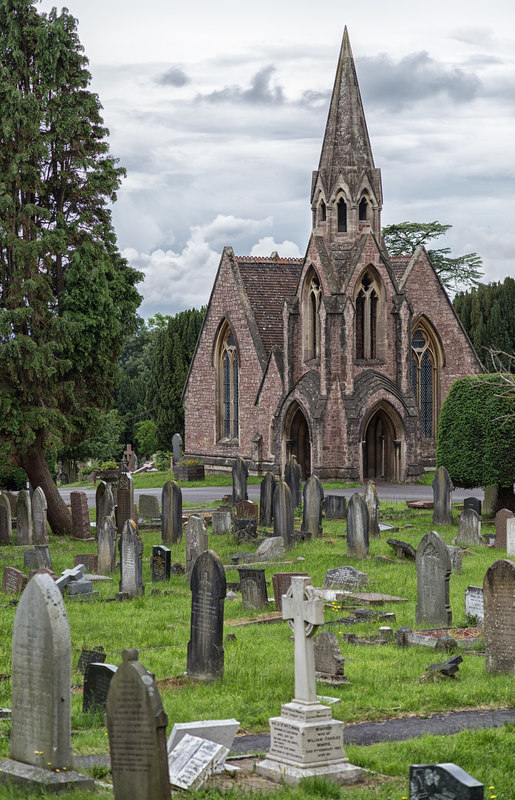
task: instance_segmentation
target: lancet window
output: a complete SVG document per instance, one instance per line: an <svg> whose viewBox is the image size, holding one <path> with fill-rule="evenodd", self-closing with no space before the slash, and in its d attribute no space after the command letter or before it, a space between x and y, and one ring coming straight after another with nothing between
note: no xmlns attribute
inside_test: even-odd
<svg viewBox="0 0 515 800"><path fill-rule="evenodd" d="M416 326L412 334L411 347L411 378L413 387L420 413L422 436L427 439L436 437L438 414L439 362L439 352L434 333L426 322L421 320Z"/></svg>

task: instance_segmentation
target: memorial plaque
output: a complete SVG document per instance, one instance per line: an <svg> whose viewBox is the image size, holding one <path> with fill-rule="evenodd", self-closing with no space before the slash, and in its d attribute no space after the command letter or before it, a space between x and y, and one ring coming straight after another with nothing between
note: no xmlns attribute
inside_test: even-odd
<svg viewBox="0 0 515 800"><path fill-rule="evenodd" d="M120 593L128 593L130 597L144 593L144 586L142 576L142 565L143 543L137 532L137 528L133 520L129 519L125 524L118 545L120 556L120 568L121 578L119 586Z"/></svg>
<svg viewBox="0 0 515 800"><path fill-rule="evenodd" d="M206 550L196 559L191 576L190 584L192 595L191 624L187 655L187 674L196 679L210 681L223 676L224 662L223 637L224 601L226 594L226 582L225 571L219 557L212 551Z"/></svg>
<svg viewBox="0 0 515 800"><path fill-rule="evenodd" d="M277 484L274 494L273 501L273 523L274 537L282 537L284 541L285 550L291 549L294 545L294 509L292 495L290 489L286 483L282 481Z"/></svg>
<svg viewBox="0 0 515 800"><path fill-rule="evenodd" d="M327 494L325 496L325 513L326 519L339 519L343 520L346 519L346 499L343 495Z"/></svg>
<svg viewBox="0 0 515 800"><path fill-rule="evenodd" d="M171 568L171 550L163 545L155 545L152 547L151 570L151 578L153 582L165 582L170 580Z"/></svg>
<svg viewBox="0 0 515 800"><path fill-rule="evenodd" d="M118 534L121 534L124 526L127 521L133 519L134 513L134 498L133 477L128 473L122 472L118 479L117 490L116 522L117 526Z"/></svg>
<svg viewBox="0 0 515 800"><path fill-rule="evenodd" d="M179 485L176 481L169 481L165 483L162 492L162 543L166 545L174 544L180 541L182 537L182 491Z"/></svg>
<svg viewBox="0 0 515 800"><path fill-rule="evenodd" d="M109 689L112 678L118 669L116 665L96 662L89 662L86 667L84 678L83 701L83 713L94 707L98 707L105 709Z"/></svg>
<svg viewBox="0 0 515 800"><path fill-rule="evenodd" d="M186 734L169 754L169 760L168 765L171 785L180 789L193 791L199 789L209 777L225 759L229 752L227 748L222 745L199 737Z"/></svg>
<svg viewBox="0 0 515 800"><path fill-rule="evenodd" d="M275 476L270 472L266 472L264 477L260 485L259 520L260 525L264 527L269 527L272 525L273 515L273 497L276 486Z"/></svg>
<svg viewBox="0 0 515 800"><path fill-rule="evenodd" d="M364 500L358 493L354 493L350 499L347 510L347 556L359 559L369 559L369 514L367 506Z"/></svg>
<svg viewBox="0 0 515 800"><path fill-rule="evenodd" d="M429 627L450 627L452 623L452 615L449 599L449 580L451 572L451 562L446 543L436 531L431 531L422 538L416 552L415 564L417 573L417 593L416 622L418 626L425 625Z"/></svg>
<svg viewBox="0 0 515 800"><path fill-rule="evenodd" d="M455 764L449 763L410 765L409 782L409 800L458 800L484 800L484 786Z"/></svg>
<svg viewBox="0 0 515 800"><path fill-rule="evenodd" d="M10 544L11 542L12 531L11 510L10 502L4 493L0 492L0 544Z"/></svg>
<svg viewBox="0 0 515 800"><path fill-rule="evenodd" d="M324 491L321 482L317 476L313 475L305 482L303 493L304 500L303 507L303 511L302 532L309 536L322 537L322 503L324 499Z"/></svg>
<svg viewBox="0 0 515 800"><path fill-rule="evenodd" d="M115 570L116 564L116 552L117 528L111 516L105 516L97 530L97 569L99 574L104 575L109 575Z"/></svg>
<svg viewBox="0 0 515 800"><path fill-rule="evenodd" d="M24 589L28 581L28 579L25 573L11 566L4 567L2 583L2 591L7 594L14 595L20 594Z"/></svg>
<svg viewBox="0 0 515 800"><path fill-rule="evenodd" d="M233 498L233 503L236 504L244 500L248 500L247 485L248 469L246 464L242 458L238 456L235 461L232 468L233 486L232 494Z"/></svg>
<svg viewBox="0 0 515 800"><path fill-rule="evenodd" d="M32 512L33 534L33 544L48 544L47 513L47 502L42 488L38 486L35 490L32 497Z"/></svg>
<svg viewBox="0 0 515 800"><path fill-rule="evenodd" d="M72 491L70 494L73 536L80 539L91 539L91 528L89 516L87 497L86 492Z"/></svg>
<svg viewBox="0 0 515 800"><path fill-rule="evenodd" d="M240 586L242 597L242 606L245 608L258 609L262 609L266 608L268 604L265 572L265 568L238 567L238 571L240 580Z"/></svg>
<svg viewBox="0 0 515 800"><path fill-rule="evenodd" d="M515 562L507 559L501 559L490 566L485 575L483 586L484 608L484 627L486 670L495 674L505 673L515 676Z"/></svg>
<svg viewBox="0 0 515 800"><path fill-rule="evenodd" d="M282 572L278 573L274 573L272 579L276 611L282 611L282 599L283 595L286 595L290 587L292 578L295 577L309 577L309 574L305 572Z"/></svg>
<svg viewBox="0 0 515 800"><path fill-rule="evenodd" d="M24 545L31 545L33 537L32 524L32 519L31 502L29 492L21 489L18 493L16 504L17 532L17 543L19 546Z"/></svg>

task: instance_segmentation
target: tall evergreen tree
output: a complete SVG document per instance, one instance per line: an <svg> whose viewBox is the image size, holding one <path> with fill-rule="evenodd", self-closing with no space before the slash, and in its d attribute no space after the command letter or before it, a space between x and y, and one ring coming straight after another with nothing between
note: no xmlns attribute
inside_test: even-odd
<svg viewBox="0 0 515 800"><path fill-rule="evenodd" d="M453 304L475 348L488 371L495 372L502 368L509 371L513 366L511 356L515 355L515 279L507 276L503 282L494 282L487 284L480 284L471 290L459 293L455 296ZM494 363L489 354L490 350L501 351Z"/></svg>
<svg viewBox="0 0 515 800"><path fill-rule="evenodd" d="M0 0L0 307L0 448L26 470L32 485L41 485L48 499L48 520L55 533L71 532L71 518L53 482L44 458L47 446L70 447L94 429L99 410L107 406L112 396L118 355L125 335L133 329L139 297L134 285L141 277L119 256L108 205L115 197L123 172L110 155L98 97L88 90L90 77L74 19L67 10L39 13L31 0Z"/></svg>

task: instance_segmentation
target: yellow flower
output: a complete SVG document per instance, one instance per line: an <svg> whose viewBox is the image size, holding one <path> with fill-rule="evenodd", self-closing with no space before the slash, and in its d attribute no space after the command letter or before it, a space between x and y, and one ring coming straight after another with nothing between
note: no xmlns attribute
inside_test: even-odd
<svg viewBox="0 0 515 800"><path fill-rule="evenodd" d="M60 770L58 769L56 769L56 772L60 772Z"/></svg>

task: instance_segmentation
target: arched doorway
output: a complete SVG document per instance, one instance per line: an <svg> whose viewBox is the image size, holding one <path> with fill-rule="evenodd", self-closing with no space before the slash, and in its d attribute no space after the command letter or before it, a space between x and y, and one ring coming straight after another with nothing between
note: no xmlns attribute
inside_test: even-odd
<svg viewBox="0 0 515 800"><path fill-rule="evenodd" d="M362 442L362 452L363 480L376 479L381 479L389 481L396 481L401 479L401 423L396 412L385 403L376 408L370 415L364 426Z"/></svg>
<svg viewBox="0 0 515 800"><path fill-rule="evenodd" d="M291 454L295 455L298 463L300 464L302 472L302 479L305 480L311 475L311 446L309 428L305 414L299 405L295 403L288 413L284 431L286 447L286 461Z"/></svg>

